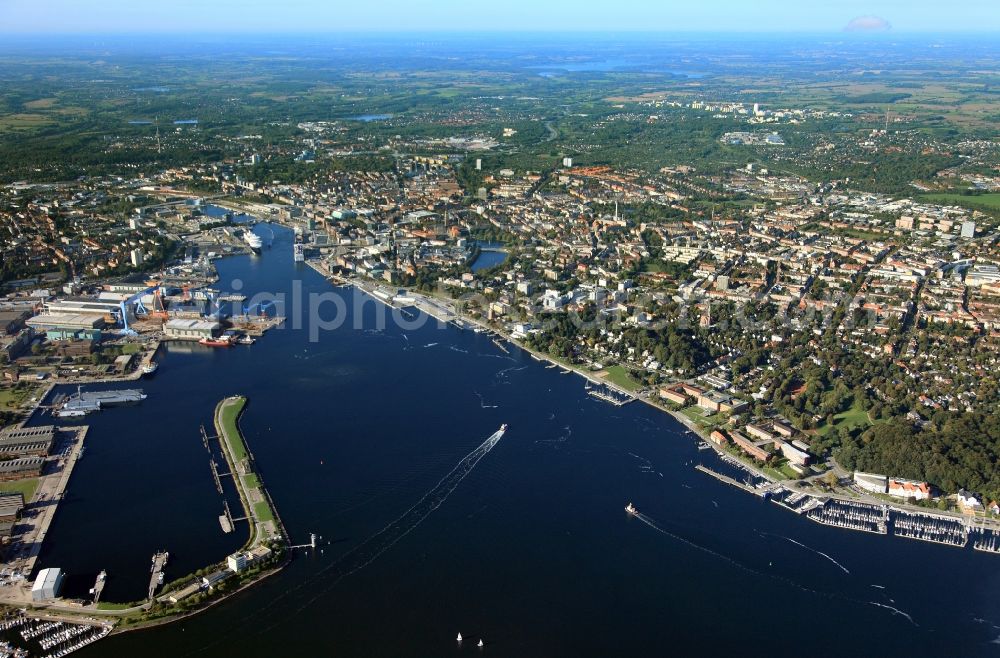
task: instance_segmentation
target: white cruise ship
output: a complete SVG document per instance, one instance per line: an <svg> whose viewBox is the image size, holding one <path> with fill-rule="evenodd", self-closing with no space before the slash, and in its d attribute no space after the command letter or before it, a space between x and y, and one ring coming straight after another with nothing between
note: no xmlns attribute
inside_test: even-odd
<svg viewBox="0 0 1000 658"><path fill-rule="evenodd" d="M249 229L244 232L244 240L251 249L254 252L259 254L262 246L262 239Z"/></svg>

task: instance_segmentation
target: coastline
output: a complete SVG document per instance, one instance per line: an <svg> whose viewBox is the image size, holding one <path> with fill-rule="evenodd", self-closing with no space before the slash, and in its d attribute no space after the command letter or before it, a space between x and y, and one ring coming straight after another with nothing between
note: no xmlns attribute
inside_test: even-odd
<svg viewBox="0 0 1000 658"><path fill-rule="evenodd" d="M453 307L453 300L438 298L400 286L394 286L389 295L383 289L383 284L373 280L343 277L324 270L321 265L312 259L305 262L333 284L352 287L393 310L403 308L391 303L400 289L418 302L409 305L445 324L473 325L542 361L571 372L593 383L607 386L670 416L676 420L702 443L708 446L722 461L731 461L733 465L768 483L805 496L824 504L829 501L887 507L892 510L938 519L970 522L969 516L956 512L937 510L908 504L904 501L886 500L860 494L853 496L830 491L820 492L806 489L811 483L798 480L777 479L756 466L723 449L710 440L707 431L685 415L659 403L647 396L637 395L624 390L576 365L560 361L543 352L536 351L516 340L512 336L480 319L460 315ZM1000 521L976 518L975 523L1000 534ZM372 290L380 290L384 295L375 295ZM448 306L446 315L440 305Z"/></svg>

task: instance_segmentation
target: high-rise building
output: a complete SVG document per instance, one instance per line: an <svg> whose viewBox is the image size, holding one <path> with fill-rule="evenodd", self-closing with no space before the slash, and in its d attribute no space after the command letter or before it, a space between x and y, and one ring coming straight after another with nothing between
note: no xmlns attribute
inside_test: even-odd
<svg viewBox="0 0 1000 658"><path fill-rule="evenodd" d="M564 157L562 163L565 168L571 168L573 165L573 159L570 157Z"/></svg>
<svg viewBox="0 0 1000 658"><path fill-rule="evenodd" d="M142 251L138 249L133 249L130 253L131 262L134 267L142 267L144 260L144 256Z"/></svg>
<svg viewBox="0 0 1000 658"><path fill-rule="evenodd" d="M975 221L964 221L961 226L961 234L960 234L962 238L973 238L975 234L976 226Z"/></svg>
<svg viewBox="0 0 1000 658"><path fill-rule="evenodd" d="M475 168L478 172L482 170L482 159L476 159L475 164Z"/></svg>

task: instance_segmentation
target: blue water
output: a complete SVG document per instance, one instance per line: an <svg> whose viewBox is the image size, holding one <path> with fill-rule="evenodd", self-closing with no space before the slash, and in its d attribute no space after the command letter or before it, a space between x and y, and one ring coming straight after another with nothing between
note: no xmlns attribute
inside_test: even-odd
<svg viewBox="0 0 1000 658"><path fill-rule="evenodd" d="M349 120L352 120L364 122L372 122L392 119L395 116L391 114L364 114L361 115L349 117Z"/></svg>
<svg viewBox="0 0 1000 658"><path fill-rule="evenodd" d="M222 207L210 204L207 204L200 207L203 214L209 217L218 218L224 217L228 213L233 212ZM244 213L233 213L230 219L231 223L236 224L244 224L252 222L256 219Z"/></svg>
<svg viewBox="0 0 1000 658"><path fill-rule="evenodd" d="M472 263L471 268L474 272L493 267L502 263L506 260L507 254L502 244L497 243L481 242L479 245L481 250L475 261Z"/></svg>
<svg viewBox="0 0 1000 658"><path fill-rule="evenodd" d="M153 551L164 548L172 552L168 578L225 556L244 536L222 534L216 518L222 511L198 432L222 397L241 392L251 399L241 425L291 537L301 543L313 531L322 536L322 553L303 553L282 573L203 614L159 629L113 637L78 653L82 656L406 656L477 655L473 644L482 636L492 656L752 655L995 655L993 641L1000 633L1000 562L995 556L819 526L696 472L694 464L715 461L673 419L640 403L618 408L588 397L579 378L550 369L517 350L505 355L486 336L453 328L377 326L384 308L349 289L332 289L315 271L291 262L291 232L275 228L276 244L261 257L240 256L218 261L223 289L239 278L243 292L331 293L344 302L350 322L310 343L308 322L270 332L253 346L221 350L170 346L155 377L142 384L150 397L138 407L109 410L91 417L86 456L74 472L69 498L57 516L40 566L62 566L83 581L108 568L108 601L142 596ZM424 520L371 563L345 578L342 558L414 505L502 423L511 425L506 435ZM624 514L626 502L633 501L660 529ZM788 539L831 555L843 569ZM457 631L468 638L464 648L454 644ZM321 314L332 319L335 305L329 302Z"/></svg>

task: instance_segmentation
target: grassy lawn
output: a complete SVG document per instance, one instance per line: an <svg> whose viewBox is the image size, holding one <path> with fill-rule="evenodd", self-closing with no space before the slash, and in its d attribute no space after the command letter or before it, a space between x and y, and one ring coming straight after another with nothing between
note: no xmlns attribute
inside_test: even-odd
<svg viewBox="0 0 1000 658"><path fill-rule="evenodd" d="M968 195L948 193L942 193L940 194L934 194L920 195L923 200L931 201L936 203L969 206L978 206L996 210L1000 210L1000 193L992 193L977 195Z"/></svg>
<svg viewBox="0 0 1000 658"><path fill-rule="evenodd" d="M269 505L266 501L262 501L254 504L254 512L257 519L262 522L272 521L274 518Z"/></svg>
<svg viewBox="0 0 1000 658"><path fill-rule="evenodd" d="M249 473L244 476L244 485L246 489L254 489L260 487L260 483L255 473Z"/></svg>
<svg viewBox="0 0 1000 658"><path fill-rule="evenodd" d="M0 493L14 493L19 492L23 494L26 503L32 501L39 484L39 478L24 479L6 482L0 484Z"/></svg>
<svg viewBox="0 0 1000 658"><path fill-rule="evenodd" d="M726 422L726 416L722 414L707 415L709 413L697 406L690 406L681 411L682 414L696 423L700 426L706 428L714 428Z"/></svg>
<svg viewBox="0 0 1000 658"><path fill-rule="evenodd" d="M636 381L629 375L627 370L622 365L614 365L605 369L606 374L605 379L617 386L629 391L635 391L642 388L642 384Z"/></svg>
<svg viewBox="0 0 1000 658"><path fill-rule="evenodd" d="M0 409L17 409L35 393L36 387L32 386L28 386L17 388L12 386L0 389Z"/></svg>
<svg viewBox="0 0 1000 658"><path fill-rule="evenodd" d="M220 424L224 433L228 440L227 442L234 460L238 463L246 459L247 455L241 434L237 426L237 419L246 402L245 398L241 398L236 401L227 401L223 404L220 416Z"/></svg>
<svg viewBox="0 0 1000 658"><path fill-rule="evenodd" d="M100 610L121 610L129 608L133 606L133 603L122 603L106 602L102 601L98 603L97 608Z"/></svg>
<svg viewBox="0 0 1000 658"><path fill-rule="evenodd" d="M826 435L842 426L850 428L861 427L868 427L872 424L863 408L857 401L850 409L835 415L833 425L825 425L817 430L817 434L825 436Z"/></svg>

